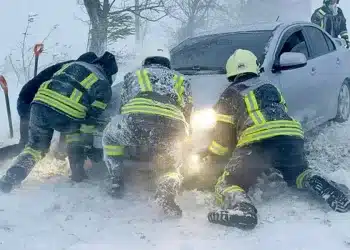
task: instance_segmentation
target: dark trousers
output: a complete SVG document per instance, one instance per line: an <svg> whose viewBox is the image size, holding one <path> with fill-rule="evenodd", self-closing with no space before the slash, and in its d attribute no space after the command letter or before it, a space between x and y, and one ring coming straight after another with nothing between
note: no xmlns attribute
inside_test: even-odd
<svg viewBox="0 0 350 250"><path fill-rule="evenodd" d="M70 162L70 165L79 163L83 165L85 160L84 151L84 145L87 143L80 137L83 137L80 132L80 123L74 120L69 117L41 104L32 104L29 123L28 142L25 147L8 170L7 175L13 179L17 184L25 179L36 164L49 150L54 130L64 133L69 139L67 149Z"/></svg>
<svg viewBox="0 0 350 250"><path fill-rule="evenodd" d="M304 140L298 138L287 136L280 136L255 143L245 147L235 149L231 158L225 169L226 175L223 184L224 188L228 186L236 185L242 188L246 191L253 185L256 183L257 177L261 175L266 170L270 168L274 168L280 171L288 185L295 186L297 177L308 168L308 163L306 159L304 148Z"/></svg>

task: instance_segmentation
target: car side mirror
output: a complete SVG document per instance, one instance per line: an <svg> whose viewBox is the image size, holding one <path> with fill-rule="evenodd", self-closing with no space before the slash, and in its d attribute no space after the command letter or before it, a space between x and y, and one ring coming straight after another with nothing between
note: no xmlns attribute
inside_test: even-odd
<svg viewBox="0 0 350 250"><path fill-rule="evenodd" d="M274 65L274 70L276 71L280 71L294 69L303 67L307 64L307 60L306 56L302 53L296 52L286 52L282 54L279 59L279 63L276 65Z"/></svg>

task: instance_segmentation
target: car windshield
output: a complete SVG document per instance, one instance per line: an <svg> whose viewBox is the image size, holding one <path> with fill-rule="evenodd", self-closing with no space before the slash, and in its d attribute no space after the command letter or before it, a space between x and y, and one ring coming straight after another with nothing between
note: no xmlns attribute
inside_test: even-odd
<svg viewBox="0 0 350 250"><path fill-rule="evenodd" d="M171 51L171 61L172 67L176 70L196 70L194 71L206 70L223 71L220 73L224 73L226 61L235 50L240 48L252 51L257 57L260 63L264 62L265 53L265 49L271 36L273 31L267 31L239 32L205 36L198 38L194 38L179 45Z"/></svg>

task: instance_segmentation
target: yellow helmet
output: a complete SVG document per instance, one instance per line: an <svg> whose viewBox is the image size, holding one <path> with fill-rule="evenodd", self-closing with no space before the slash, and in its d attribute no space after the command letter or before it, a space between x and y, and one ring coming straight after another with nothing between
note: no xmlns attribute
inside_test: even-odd
<svg viewBox="0 0 350 250"><path fill-rule="evenodd" d="M257 58L251 51L242 49L237 49L229 58L227 61L226 66L226 74L227 78L238 75L244 73L253 73L258 75L260 71L259 63L258 62Z"/></svg>

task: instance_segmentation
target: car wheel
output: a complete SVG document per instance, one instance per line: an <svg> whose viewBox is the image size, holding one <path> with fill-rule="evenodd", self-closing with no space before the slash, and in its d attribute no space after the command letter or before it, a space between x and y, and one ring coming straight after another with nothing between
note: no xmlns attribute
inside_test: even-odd
<svg viewBox="0 0 350 250"><path fill-rule="evenodd" d="M335 118L335 121L341 123L347 121L349 117L350 113L350 89L348 84L344 83L343 83L340 90L338 98L338 103L337 114Z"/></svg>

